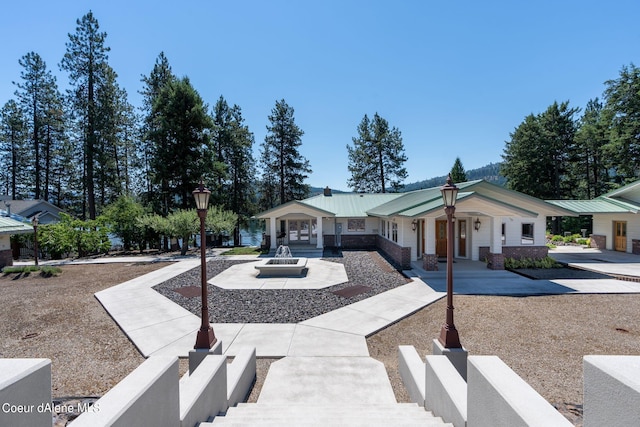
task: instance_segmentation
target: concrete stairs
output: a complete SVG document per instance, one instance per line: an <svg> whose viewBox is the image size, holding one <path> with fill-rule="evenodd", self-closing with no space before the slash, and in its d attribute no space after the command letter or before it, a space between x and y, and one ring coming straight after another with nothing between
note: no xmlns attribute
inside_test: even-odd
<svg viewBox="0 0 640 427"><path fill-rule="evenodd" d="M218 416L211 422L200 423L200 427L231 426L336 426L360 426L365 427L378 426L382 427L399 426L415 426L432 427L453 426L452 424L444 423L440 417L434 417L432 413L414 403L369 404L335 405L300 405L268 404L254 403L252 404L240 404L236 407L229 408L225 416Z"/></svg>

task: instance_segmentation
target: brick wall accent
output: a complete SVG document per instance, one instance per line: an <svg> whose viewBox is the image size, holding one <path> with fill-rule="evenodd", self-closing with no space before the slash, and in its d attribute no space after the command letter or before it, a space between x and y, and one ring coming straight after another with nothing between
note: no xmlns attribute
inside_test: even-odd
<svg viewBox="0 0 640 427"><path fill-rule="evenodd" d="M597 235L591 234L590 237L590 247L603 250L606 249L606 236L604 235Z"/></svg>
<svg viewBox="0 0 640 427"><path fill-rule="evenodd" d="M348 235L342 234L341 239L341 247L345 249L372 249L376 248L376 235L371 234L357 235ZM323 242L325 247L336 247L335 239L335 235L331 234L324 234L323 237Z"/></svg>
<svg viewBox="0 0 640 427"><path fill-rule="evenodd" d="M636 239L632 239L632 253L638 255L640 255L640 240Z"/></svg>
<svg viewBox="0 0 640 427"><path fill-rule="evenodd" d="M342 234L341 239L342 247L352 249L372 249L376 247L376 235L371 234L357 235L348 235Z"/></svg>
<svg viewBox="0 0 640 427"><path fill-rule="evenodd" d="M545 258L548 254L548 248L545 246L502 246L502 253L504 257L518 259L526 258L539 259ZM489 260L489 256L491 255L489 247L479 247L479 261L485 261Z"/></svg>
<svg viewBox="0 0 640 427"><path fill-rule="evenodd" d="M264 234L266 235L263 235L263 239L262 246L261 244L262 249L269 249L271 244L271 237L272 236Z"/></svg>
<svg viewBox="0 0 640 427"><path fill-rule="evenodd" d="M427 271L438 271L438 258L436 254L423 254L423 269Z"/></svg>
<svg viewBox="0 0 640 427"><path fill-rule="evenodd" d="M403 247L376 234L376 247L384 252L395 262L403 269L411 269L411 247Z"/></svg>
<svg viewBox="0 0 640 427"><path fill-rule="evenodd" d="M4 250L0 251L0 269L5 267L8 266L12 266L13 264L13 253L11 249L7 250Z"/></svg>
<svg viewBox="0 0 640 427"><path fill-rule="evenodd" d="M504 259L505 257L503 253L488 253L487 258L487 268L494 270L504 270Z"/></svg>

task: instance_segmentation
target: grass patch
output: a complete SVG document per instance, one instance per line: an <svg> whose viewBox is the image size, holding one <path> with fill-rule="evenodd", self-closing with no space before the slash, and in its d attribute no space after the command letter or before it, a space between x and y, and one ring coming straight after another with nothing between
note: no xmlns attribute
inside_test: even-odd
<svg viewBox="0 0 640 427"><path fill-rule="evenodd" d="M4 267L1 272L5 275L14 274L18 274L26 277L32 273L39 272L41 276L46 277L58 276L62 271L59 267L51 266L41 266L30 265L26 266L14 266Z"/></svg>
<svg viewBox="0 0 640 427"><path fill-rule="evenodd" d="M220 254L223 255L258 255L265 254L269 252L268 250L263 250L257 247L241 246L243 247L235 247Z"/></svg>

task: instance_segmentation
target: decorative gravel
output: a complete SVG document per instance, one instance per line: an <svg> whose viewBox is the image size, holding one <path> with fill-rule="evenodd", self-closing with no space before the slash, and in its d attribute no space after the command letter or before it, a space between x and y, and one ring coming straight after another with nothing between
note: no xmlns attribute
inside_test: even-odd
<svg viewBox="0 0 640 427"><path fill-rule="evenodd" d="M230 290L209 286L208 297L210 321L216 323L297 323L367 298L405 284L410 280L397 270L377 251L344 251L337 254L326 252L322 260L344 264L349 281L320 290ZM174 290L186 286L200 286L200 268L198 267L154 287L156 291L199 316L201 312L201 302L199 297L186 298ZM210 279L233 265L252 261L229 260L221 256L211 259L207 264L207 278ZM346 298L332 292L356 285L371 287L370 291Z"/></svg>

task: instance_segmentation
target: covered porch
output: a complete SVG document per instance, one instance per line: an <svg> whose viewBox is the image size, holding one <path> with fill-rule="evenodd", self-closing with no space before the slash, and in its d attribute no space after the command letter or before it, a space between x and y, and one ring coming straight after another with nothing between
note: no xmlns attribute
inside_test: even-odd
<svg viewBox="0 0 640 427"><path fill-rule="evenodd" d="M274 250L281 245L290 246L292 250L313 248L322 250L324 246L324 231L323 221L334 217L334 213L306 205L297 201L292 201L259 214L255 217L266 221L265 244L269 249Z"/></svg>

